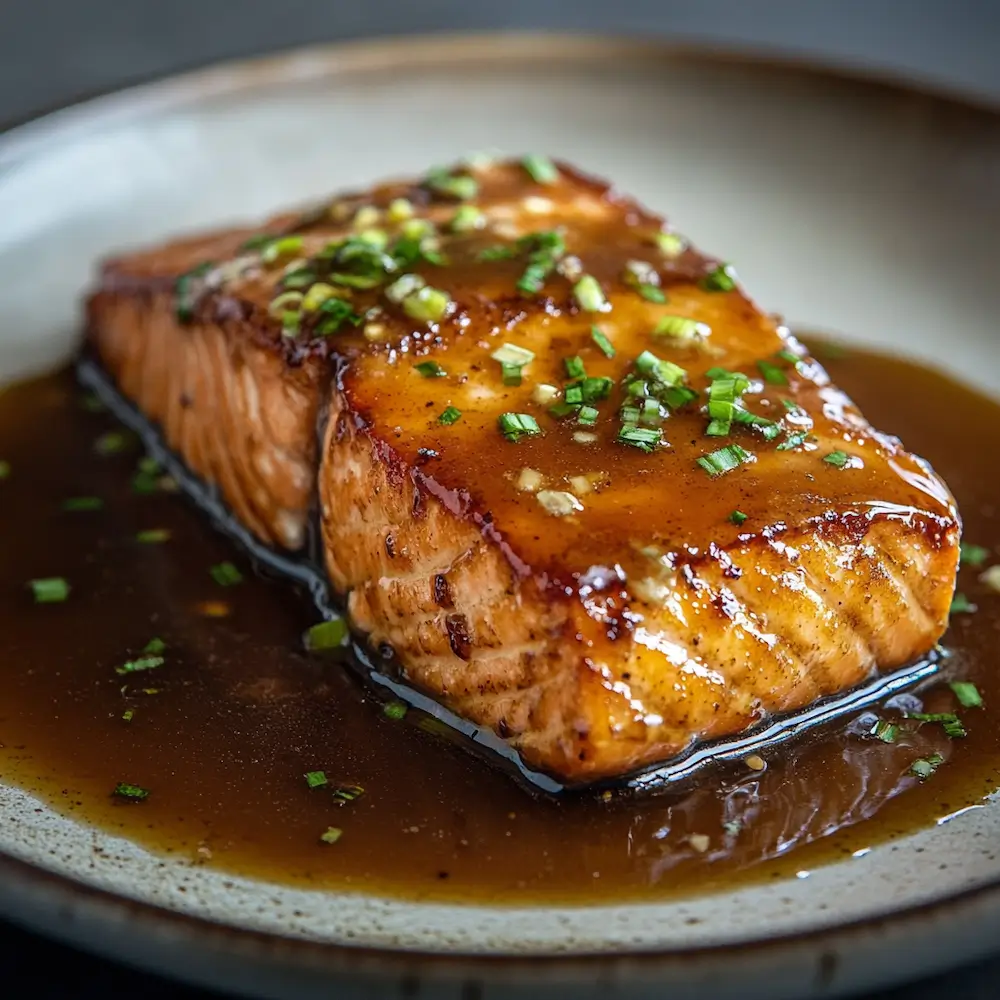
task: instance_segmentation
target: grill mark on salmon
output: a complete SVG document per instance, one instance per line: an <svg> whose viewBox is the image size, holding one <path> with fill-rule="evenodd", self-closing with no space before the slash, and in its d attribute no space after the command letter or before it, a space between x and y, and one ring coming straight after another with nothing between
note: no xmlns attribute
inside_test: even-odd
<svg viewBox="0 0 1000 1000"><path fill-rule="evenodd" d="M669 759L697 742L735 734L771 714L800 708L916 658L931 649L945 629L958 560L959 517L946 486L894 438L875 431L776 319L761 312L740 289L709 291L704 283L721 265L682 243L665 254L655 242L663 221L595 180L560 164L557 182L536 184L516 162L475 168L481 221L454 233L457 202L418 183L392 184L343 198L307 216L282 215L262 227L196 237L108 262L87 307L88 346L122 391L161 427L166 441L262 542L282 550L302 551L312 510L318 508L322 561L353 622L375 647L392 645L407 681L510 743L528 764L571 784L616 776ZM421 259L402 269L447 292L452 311L438 320L414 320L380 286L342 289L360 322L321 337L310 324L283 334L283 312L271 306L287 275L332 265L323 248L377 225L394 241L403 230L399 198L436 227L440 259ZM713 366L751 375L746 408L783 426L784 437L767 442L751 428L734 426L728 438L709 437L698 404L676 409L661 423L665 443L648 455L616 442L622 380L643 350L680 365L703 396ZM576 356L615 387L583 441L573 420L554 421L531 397L535 385L567 383L564 358ZM515 288L531 257L517 239L558 231L566 251L534 297ZM527 469L549 490L583 490L571 515L557 518L519 484ZM535 352L521 385L505 385L491 353L505 341ZM754 460L714 479L695 460L731 441L742 444ZM513 443L500 436L496 418L505 411L534 414L545 433ZM651 333L667 313L699 321L703 339L680 343ZM574 298L573 285L584 272L597 279L611 308L587 313ZM666 302L648 301L626 277L635 260L651 270ZM260 233L292 237L290 254L268 256L244 243ZM757 377L759 361L782 368L777 386ZM797 426L810 432L806 442L778 451ZM610 358L591 334L596 324L615 346ZM420 377L416 362L438 364L444 377ZM851 456L845 469L822 461L835 450ZM437 419L451 405L462 412L453 425Z"/></svg>

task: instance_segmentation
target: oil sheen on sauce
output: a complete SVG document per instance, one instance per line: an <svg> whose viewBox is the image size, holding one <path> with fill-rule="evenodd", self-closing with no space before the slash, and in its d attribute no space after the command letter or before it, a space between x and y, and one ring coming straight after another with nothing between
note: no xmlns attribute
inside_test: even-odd
<svg viewBox="0 0 1000 1000"><path fill-rule="evenodd" d="M423 898L577 902L654 898L731 888L739 882L780 878L903 835L980 800L1000 786L1000 676L991 663L1000 624L1000 596L978 579L984 568L1000 561L995 505L1000 476L982 457L1000 453L1000 406L927 368L877 354L816 344L816 354L877 427L898 434L942 474L959 500L967 540L989 550L979 566L964 566L958 587L977 611L953 614L946 676L976 683L986 707L960 711L968 737L949 740L939 724L904 725L891 745L866 735L877 719L900 720L900 710L919 708L910 695L767 753L764 771L739 765L703 779L695 788L640 800L535 796L467 752L420 712L391 719L335 655L302 653L301 635L316 619L307 595L256 574L241 553L139 463L142 455L134 439L101 438L115 427L108 414L88 412L70 372L11 388L0 397L0 458L10 469L0 481L0 643L5 680L0 710L0 781L24 788L62 811L163 853L276 882ZM65 602L34 604L27 580L63 576L72 588ZM163 664L141 672L117 673L155 637L164 642ZM925 711L955 711L953 692L940 680L917 693ZM945 760L927 781L911 775L912 763L938 753ZM242 571L242 581L223 587L209 570L229 560ZM137 803L110 794L121 781L150 791ZM365 793L346 803L332 793L339 786L361 786ZM310 789L305 774L323 770L329 784ZM334 844L319 839L332 826L342 832Z"/></svg>

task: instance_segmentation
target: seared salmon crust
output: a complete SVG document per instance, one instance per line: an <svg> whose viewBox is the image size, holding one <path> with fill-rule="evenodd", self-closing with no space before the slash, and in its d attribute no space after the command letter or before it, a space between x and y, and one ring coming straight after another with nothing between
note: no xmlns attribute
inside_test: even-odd
<svg viewBox="0 0 1000 1000"><path fill-rule="evenodd" d="M571 784L621 775L849 688L927 653L945 630L957 568L960 521L947 487L896 439L876 431L781 324L752 304L727 266L694 250L658 217L567 165L532 158L436 171L420 182L389 184L251 229L211 234L109 261L87 306L88 347L123 392L152 420L191 470L215 486L238 519L263 542L280 550L300 550L318 498L326 572L346 601L353 625L377 644L391 643L409 683L510 742L527 764Z"/></svg>

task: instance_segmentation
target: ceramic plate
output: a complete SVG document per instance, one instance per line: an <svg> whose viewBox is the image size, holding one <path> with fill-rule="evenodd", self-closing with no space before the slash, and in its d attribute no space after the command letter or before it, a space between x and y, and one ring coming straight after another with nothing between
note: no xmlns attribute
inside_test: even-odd
<svg viewBox="0 0 1000 1000"><path fill-rule="evenodd" d="M735 261L758 300L799 325L941 361L972 383L1000 392L995 319L1000 312L995 249L1000 203L1000 118L943 100L817 73L684 54L653 43L496 36L351 45L222 67L94 101L20 128L0 139L0 373L5 380L64 360L73 348L80 299L96 256L191 228L264 215L280 206L457 158L471 150L548 151L607 177L670 217L702 246ZM360 995L375 986L436 996L474 996L501 990L581 997L604 995L614 985L630 996L830 996L969 959L994 947L1000 926L1000 803L976 807L911 837L788 881L666 903L566 908L426 904L288 888L224 875L79 825L15 788L0 788L0 909L17 920L118 958L218 986L270 996ZM915 864L917 849L947 863Z"/></svg>

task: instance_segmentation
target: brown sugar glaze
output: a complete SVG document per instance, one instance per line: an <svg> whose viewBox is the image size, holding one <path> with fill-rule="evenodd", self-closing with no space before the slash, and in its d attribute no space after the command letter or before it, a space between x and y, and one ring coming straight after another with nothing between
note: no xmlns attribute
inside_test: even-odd
<svg viewBox="0 0 1000 1000"><path fill-rule="evenodd" d="M141 453L135 443L113 456L96 455L93 442L115 425L107 415L87 413L69 372L10 389L0 397L0 457L11 465L0 485L0 637L6 681L0 709L0 777L75 817L159 851L245 875L305 886L377 892L412 898L582 903L700 893L793 874L903 835L976 802L1000 785L1000 682L991 657L1000 624L1000 597L978 580L979 568L963 567L958 587L979 610L953 617L946 674L976 683L987 707L961 711L968 737L949 741L938 724L905 725L894 745L862 736L876 715L844 720L766 754L766 771L740 765L703 778L696 788L640 801L534 797L411 711L404 720L392 720L333 655L303 655L300 635L316 619L308 598L285 583L255 576L245 558L185 501L167 492L136 494L131 483ZM817 343L817 355L875 425L898 435L942 474L959 500L967 540L990 549L989 565L1000 556L995 518L998 473L982 457L1000 451L1000 406L926 367L865 351L834 352ZM121 677L115 671L156 635L168 645L162 667ZM26 580L64 576L73 588L66 603L34 605ZM953 711L956 699L943 682L918 692L926 711ZM208 569L228 559L244 570L243 582L221 588ZM908 773L912 762L936 752L946 761L923 783ZM131 804L109 794L120 781L150 789L147 800ZM102 510L66 512L62 501L83 495L103 498ZM361 798L339 805L330 788L340 784L364 787ZM165 543L140 543L138 531L169 529ZM303 774L322 769L331 784L310 790ZM331 825L343 831L335 845L318 838ZM899 712L879 707L880 717L899 720Z"/></svg>

